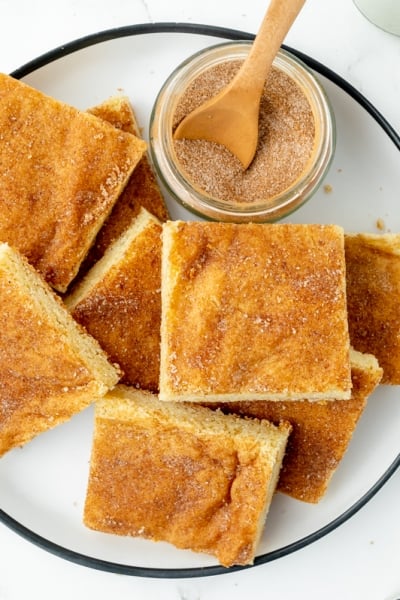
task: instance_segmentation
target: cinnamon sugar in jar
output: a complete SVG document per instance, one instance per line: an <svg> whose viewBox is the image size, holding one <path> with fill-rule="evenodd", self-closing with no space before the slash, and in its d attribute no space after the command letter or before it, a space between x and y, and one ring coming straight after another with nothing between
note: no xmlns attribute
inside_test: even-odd
<svg viewBox="0 0 400 600"><path fill-rule="evenodd" d="M335 133L334 118L324 90L309 69L300 61L284 50L279 51L265 85L260 107L258 148L249 169L244 170L239 160L223 146L203 140L174 140L173 131L184 116L225 87L239 69L251 46L250 42L236 42L218 45L199 52L180 65L166 81L157 98L152 113L150 128L150 146L154 165L168 193L185 207L202 217L215 220L237 222L264 222L275 221L286 216L302 205L319 186L329 166L334 150Z"/></svg>

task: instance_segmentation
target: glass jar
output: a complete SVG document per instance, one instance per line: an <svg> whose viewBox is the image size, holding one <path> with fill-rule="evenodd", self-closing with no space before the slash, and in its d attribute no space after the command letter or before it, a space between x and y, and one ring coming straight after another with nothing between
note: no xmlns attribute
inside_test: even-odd
<svg viewBox="0 0 400 600"><path fill-rule="evenodd" d="M399 0L354 0L354 3L363 15L376 26L388 32L396 35L400 35L400 4Z"/></svg>
<svg viewBox="0 0 400 600"><path fill-rule="evenodd" d="M312 111L314 123L313 146L304 171L280 193L265 198L261 197L249 202L238 202L226 197L220 198L211 196L190 179L177 156L173 136L174 115L180 98L189 85L205 71L227 61L244 61L250 49L251 42L229 42L207 48L193 55L178 66L165 82L156 99L150 119L150 152L155 169L168 194L186 208L197 215L207 219L229 222L272 222L287 216L309 199L319 186L325 175L333 156L335 144L335 124L334 117L330 104L322 86L307 66L291 54L282 49L278 53L272 65L291 78L304 94Z"/></svg>

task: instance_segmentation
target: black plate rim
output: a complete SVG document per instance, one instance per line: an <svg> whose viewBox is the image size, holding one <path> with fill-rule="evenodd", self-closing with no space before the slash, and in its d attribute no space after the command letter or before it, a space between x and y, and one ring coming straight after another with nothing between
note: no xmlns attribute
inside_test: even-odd
<svg viewBox="0 0 400 600"><path fill-rule="evenodd" d="M36 533L0 509L0 521L11 530L30 542L48 552L71 562L94 569L113 573L140 577L168 579L202 577L225 574L250 568L273 561L302 549L330 533L348 520L370 501L400 466L400 453L379 479L364 495L345 511L320 529L294 542L279 549L257 556L253 565L226 568L219 565L185 568L157 568L136 566L113 562L86 555L66 548ZM140 35L162 33L185 33L234 40L254 40L254 34L234 29L217 26L194 23L166 22L142 23L108 29L84 36L57 47L33 59L9 74L18 80L46 65L70 54L90 46L119 38ZM400 151L400 136L386 119L365 96L339 75L328 67L296 49L283 45L282 47L300 59L312 69L334 83L361 105L382 128L395 145Z"/></svg>

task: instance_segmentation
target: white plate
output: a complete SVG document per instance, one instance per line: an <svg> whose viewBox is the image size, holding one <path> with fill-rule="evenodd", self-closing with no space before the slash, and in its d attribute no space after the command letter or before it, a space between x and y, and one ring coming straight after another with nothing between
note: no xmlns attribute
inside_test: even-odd
<svg viewBox="0 0 400 600"><path fill-rule="evenodd" d="M177 549L165 543L155 543L93 532L82 525L82 513L86 489L92 432L93 410L88 409L67 423L41 435L21 449L13 450L0 460L0 519L29 540L64 558L99 569L129 574L159 577L183 577L216 574L226 572L212 558ZM57 49L19 69L14 75L57 98L83 109L92 106L121 91L130 97L146 135L151 108L161 84L178 63L199 49L218 42L218 38L252 37L234 31L197 25L153 24L101 32ZM398 136L367 101L337 76L308 57L302 57L317 70L333 105L337 123L337 147L335 157L325 182L332 188L329 194L322 187L310 202L289 218L293 222L339 223L348 231L377 231L377 220L382 219L388 231L400 232L400 211L396 205L400 186L399 152L400 144ZM349 518L373 496L399 465L400 400L398 388L380 386L370 399L346 455L334 476L325 498L317 505L310 505L279 494L275 495L255 564L260 564L297 550L321 537ZM172 218L194 218L182 208L170 203Z"/></svg>

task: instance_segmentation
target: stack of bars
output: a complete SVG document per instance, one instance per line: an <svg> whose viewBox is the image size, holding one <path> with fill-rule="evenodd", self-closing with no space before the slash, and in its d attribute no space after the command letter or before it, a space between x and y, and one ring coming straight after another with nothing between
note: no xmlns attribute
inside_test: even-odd
<svg viewBox="0 0 400 600"><path fill-rule="evenodd" d="M146 149L145 142L132 134L124 132L101 119L52 98L6 75L0 74L0 296L1 316L0 339L0 455L27 442L40 433L65 421L103 396L121 379L120 367L111 363L99 343L70 317L60 297L76 277L83 262L111 211L123 194Z"/></svg>
<svg viewBox="0 0 400 600"><path fill-rule="evenodd" d="M128 99L115 97L83 113L6 76L0 76L0 125L2 133L0 187L0 295L0 456L95 403L95 424L84 517L85 525L98 531L167 541L180 548L211 554L224 566L252 564L275 490L314 504L323 498L331 478L346 451L368 398L381 380L388 385L400 383L400 235L346 235L339 226L282 224L266 225L170 221Z"/></svg>
<svg viewBox="0 0 400 600"><path fill-rule="evenodd" d="M382 372L375 357L350 348L346 291L345 239L341 227L312 225L246 225L169 221L161 225L143 208L123 236L111 246L65 301L75 318L82 323L121 364L127 355L132 373L97 405L90 475L84 517L86 525L96 530L168 541L179 547L214 554L223 566L252 563L275 489L306 502L318 502L326 492L330 478L344 455L368 397L381 380ZM136 337L129 353L124 340L129 329ZM144 382L150 371L153 383ZM136 310L124 310L132 303ZM113 332L118 331L118 345Z"/></svg>

